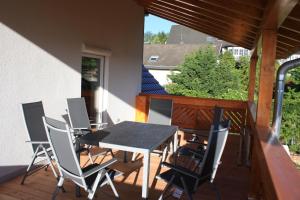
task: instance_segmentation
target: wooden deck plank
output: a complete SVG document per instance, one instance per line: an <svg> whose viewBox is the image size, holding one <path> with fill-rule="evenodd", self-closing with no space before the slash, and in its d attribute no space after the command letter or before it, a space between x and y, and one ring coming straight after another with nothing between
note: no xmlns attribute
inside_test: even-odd
<svg viewBox="0 0 300 200"><path fill-rule="evenodd" d="M237 166L237 159L239 143L239 136L235 135L230 135L222 158L222 163L219 168L215 181L221 193L222 199L235 200L246 199L247 197L249 169L244 167ZM0 185L0 200L29 200L50 199L56 185L56 181L50 169L47 171L41 170L41 171L31 176L26 180L25 185L20 185L21 177L18 177L10 181ZM140 199L141 195L142 171L142 156L140 155L135 163L125 163L119 162L113 167L125 172L125 176L118 177L115 183L116 188L119 194L122 199ZM165 185L162 181L158 181L153 185L153 181L157 171L160 160L159 156L153 155L151 158L150 185L151 186L149 198L152 199L157 199ZM73 183L69 181L65 181L64 187L67 192L65 193L59 193L57 200L63 199L66 200L79 199L77 200L86 199L86 194L82 189L82 198L75 198L75 188ZM199 188L198 192L194 195L195 199L199 199L208 200L215 199L215 194L207 183ZM106 186L97 190L96 197L95 199L114 199L113 194L108 186ZM117 158L122 158L122 152L116 152ZM85 163L87 156L82 155L82 163ZM96 162L99 162L103 157L99 157ZM107 156L108 159L111 156Z"/></svg>

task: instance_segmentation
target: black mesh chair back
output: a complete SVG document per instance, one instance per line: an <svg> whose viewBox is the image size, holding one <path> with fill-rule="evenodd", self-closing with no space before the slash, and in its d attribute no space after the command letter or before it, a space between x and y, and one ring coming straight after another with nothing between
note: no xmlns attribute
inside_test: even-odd
<svg viewBox="0 0 300 200"><path fill-rule="evenodd" d="M35 141L44 142L48 141L47 137L43 123L42 117L45 115L42 102L40 100L39 102L35 102L22 104L22 106L23 114L27 130L31 141ZM33 150L35 152L39 144L32 144ZM46 144L44 145L47 149L50 146Z"/></svg>
<svg viewBox="0 0 300 200"><path fill-rule="evenodd" d="M219 125L222 120L224 111L224 109L220 107L216 106L215 106L214 110L213 123L212 121L213 129L215 130L219 128Z"/></svg>
<svg viewBox="0 0 300 200"><path fill-rule="evenodd" d="M207 149L205 152L204 157L201 163L202 163L200 174L200 177L206 177L212 182L214 178L219 164L220 164L220 160L226 143L229 131L230 124L230 120L226 120L228 121L221 122L219 125L218 129L215 129L215 127L212 127L208 142Z"/></svg>
<svg viewBox="0 0 300 200"><path fill-rule="evenodd" d="M173 101L169 99L157 99L151 98L150 101L148 119L148 123L158 124L165 125L171 125L172 115Z"/></svg>
<svg viewBox="0 0 300 200"><path fill-rule="evenodd" d="M83 173L82 172L76 155L69 131L67 125L63 122L53 119L46 117L45 116L44 120L48 133L49 141L53 149L58 164L62 170L61 172L64 176L68 177L70 176L69 172L70 173L74 175L79 176Z"/></svg>
<svg viewBox="0 0 300 200"><path fill-rule="evenodd" d="M91 127L89 119L88 114L86 107L85 99L83 98L68 98L67 101L69 118L71 126L74 129L90 129Z"/></svg>

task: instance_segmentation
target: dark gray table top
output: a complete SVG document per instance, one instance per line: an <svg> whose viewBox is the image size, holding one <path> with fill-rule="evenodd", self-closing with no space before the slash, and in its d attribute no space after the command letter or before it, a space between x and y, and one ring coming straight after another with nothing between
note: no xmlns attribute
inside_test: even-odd
<svg viewBox="0 0 300 200"><path fill-rule="evenodd" d="M152 124L135 122L125 121L110 127L102 130L92 134L85 135L80 138L81 143L96 145L99 145L99 142L117 145L146 149L152 150L154 149L176 133L178 126L172 126Z"/></svg>

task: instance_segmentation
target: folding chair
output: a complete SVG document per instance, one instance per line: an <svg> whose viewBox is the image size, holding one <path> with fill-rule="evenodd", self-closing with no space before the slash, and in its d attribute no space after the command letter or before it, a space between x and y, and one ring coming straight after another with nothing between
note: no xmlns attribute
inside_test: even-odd
<svg viewBox="0 0 300 200"><path fill-rule="evenodd" d="M68 98L67 101L68 108L67 111L71 128L73 133L75 137L79 137L82 135L88 134L92 133L92 126L96 126L98 130L99 129L102 129L108 123L90 123L87 110L86 107L85 99L83 98ZM114 157L114 155L111 149L108 149L108 150L102 153L94 155L89 154L91 163L93 163L93 161L92 157L96 157L100 155L106 155L108 151L109 152L111 153L112 157ZM89 146L90 150L91 146Z"/></svg>
<svg viewBox="0 0 300 200"><path fill-rule="evenodd" d="M57 163L61 176L57 185L56 189L53 194L52 199L55 199L59 191L62 187L65 179L69 179L79 186L83 188L88 194L88 199L93 199L97 188L107 184L109 184L111 187L115 196L119 199L119 196L113 184L112 179L116 175L116 171L107 168L118 160L114 158L101 164L92 164L85 168L81 169L73 144L71 137L70 130L67 124L47 117L43 117L44 124L48 139L53 150L53 153Z"/></svg>
<svg viewBox="0 0 300 200"><path fill-rule="evenodd" d="M203 158L206 148L207 145L200 141L200 137L202 137L195 134L192 139L187 141L189 143L196 144L197 146L196 148L192 148L185 146L179 147L178 150L178 154L182 156L193 156L197 159L199 159ZM217 130L219 125L221 122L223 118L224 109L220 107L215 106L214 111L214 113L212 125L213 126L215 130Z"/></svg>
<svg viewBox="0 0 300 200"><path fill-rule="evenodd" d="M31 144L34 153L31 161L27 168L26 172L20 184L24 184L26 178L32 174L36 172L45 167L47 168L50 165L51 168L55 177L58 178L58 176L53 166L52 161L52 150L49 145L49 144L43 123L42 117L45 115L42 102L40 100L39 102L27 103L20 105L22 106L23 116L25 124L29 137L29 141L25 141ZM32 167L35 165L43 162L47 163L39 167Z"/></svg>
<svg viewBox="0 0 300 200"><path fill-rule="evenodd" d="M147 123L165 125L171 125L172 119L173 105L173 101L170 99L159 99L151 98L150 100L148 116ZM167 154L168 147L169 145L172 152L173 150L173 144L172 146L173 141L172 140L170 141L166 141L162 147L163 151L157 150L153 152L156 153L162 154L162 160L165 161ZM136 158L136 153L134 153L132 159L133 162Z"/></svg>
<svg viewBox="0 0 300 200"><path fill-rule="evenodd" d="M170 188L172 186L181 190L183 190L187 197L187 199L192 200L192 196L203 183L208 182L211 184L216 194L217 199L221 199L221 196L217 188L214 183L214 180L220 161L227 139L230 125L230 120L222 122L217 129L212 126L209 136L207 148L204 155L203 159L199 160L195 167L191 169L186 168L179 165L176 165L164 162L161 164L164 166L170 168L170 169L162 173L155 178L163 180L168 183L167 184L162 193L159 199L162 200L165 194Z"/></svg>

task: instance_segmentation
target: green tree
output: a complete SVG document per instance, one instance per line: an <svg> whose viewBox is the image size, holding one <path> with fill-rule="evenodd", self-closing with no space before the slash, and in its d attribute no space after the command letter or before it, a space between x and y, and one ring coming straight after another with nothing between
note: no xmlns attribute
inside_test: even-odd
<svg viewBox="0 0 300 200"><path fill-rule="evenodd" d="M284 96L283 107L282 123L281 130L281 141L285 144L287 144L292 152L295 152L300 153L300 92L295 92L295 91L291 89L286 92Z"/></svg>
<svg viewBox="0 0 300 200"><path fill-rule="evenodd" d="M236 68L236 62L233 56L229 51L218 57L213 47L209 46L205 48L200 49L196 52L186 57L182 65L178 67L179 73L174 73L168 77L173 81L166 88L169 93L179 95L199 97L217 98L228 99L245 99L247 95L247 91L242 88L242 82L241 80L246 78L241 77L243 73L241 73L239 69Z"/></svg>
<svg viewBox="0 0 300 200"><path fill-rule="evenodd" d="M172 73L169 77L172 81L172 83L166 86L167 91L172 94L188 96L201 97L212 97L213 91L210 86L215 83L213 82L212 77L214 77L215 69L217 66L217 57L215 51L212 47L208 47L204 49L200 49L192 54L187 56L184 61L183 64L178 67L179 73Z"/></svg>
<svg viewBox="0 0 300 200"><path fill-rule="evenodd" d="M151 42L153 38L153 33L149 31L145 33L144 34L144 43L151 43Z"/></svg>
<svg viewBox="0 0 300 200"><path fill-rule="evenodd" d="M151 44L165 44L168 38L168 34L167 34L164 32L160 32L154 35L153 36L151 42Z"/></svg>

